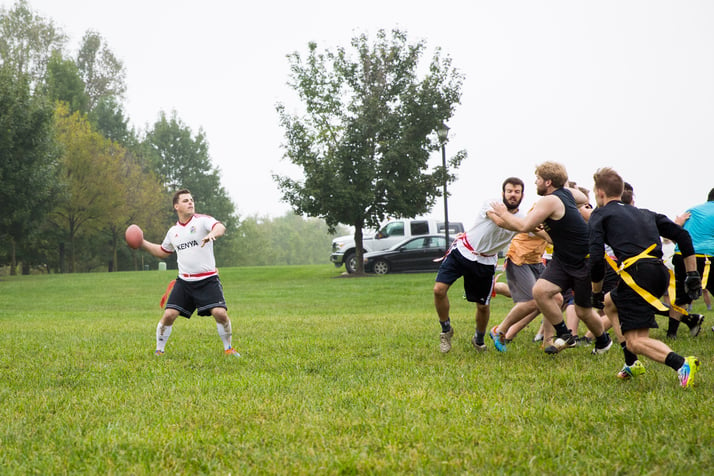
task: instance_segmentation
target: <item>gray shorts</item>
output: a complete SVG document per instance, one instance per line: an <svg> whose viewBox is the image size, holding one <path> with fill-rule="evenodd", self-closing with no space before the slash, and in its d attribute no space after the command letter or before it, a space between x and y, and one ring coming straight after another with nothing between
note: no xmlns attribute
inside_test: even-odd
<svg viewBox="0 0 714 476"><path fill-rule="evenodd" d="M517 265L506 259L505 268L508 285L514 303L533 301L532 291L533 287L545 268L543 263Z"/></svg>

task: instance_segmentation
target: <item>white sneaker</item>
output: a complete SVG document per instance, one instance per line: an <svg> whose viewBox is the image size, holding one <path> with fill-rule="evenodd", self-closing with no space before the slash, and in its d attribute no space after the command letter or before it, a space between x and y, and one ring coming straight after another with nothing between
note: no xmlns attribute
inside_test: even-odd
<svg viewBox="0 0 714 476"><path fill-rule="evenodd" d="M443 353L448 353L451 349L451 340L454 333L453 326L448 332L444 332L440 333L440 351Z"/></svg>
<svg viewBox="0 0 714 476"><path fill-rule="evenodd" d="M476 336L473 336L471 340L471 342L474 348L479 352L484 352L488 349L487 348L484 342L484 344L477 344L476 340Z"/></svg>

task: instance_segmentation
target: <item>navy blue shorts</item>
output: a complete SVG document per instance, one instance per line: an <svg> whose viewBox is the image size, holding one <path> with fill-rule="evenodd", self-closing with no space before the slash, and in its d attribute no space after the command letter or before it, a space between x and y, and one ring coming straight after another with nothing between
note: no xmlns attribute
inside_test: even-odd
<svg viewBox="0 0 714 476"><path fill-rule="evenodd" d="M464 289L467 301L487 305L491 302L490 301L494 284L495 265L486 265L464 258L458 250L453 249L446 257L440 265L436 279L436 282L452 285L456 280L463 276L464 280Z"/></svg>
<svg viewBox="0 0 714 476"><path fill-rule="evenodd" d="M165 307L178 310L180 315L189 319L195 310L199 316L209 316L213 308L220 307L227 309L221 283L218 276L213 276L199 281L185 281L179 278L177 279L168 299Z"/></svg>

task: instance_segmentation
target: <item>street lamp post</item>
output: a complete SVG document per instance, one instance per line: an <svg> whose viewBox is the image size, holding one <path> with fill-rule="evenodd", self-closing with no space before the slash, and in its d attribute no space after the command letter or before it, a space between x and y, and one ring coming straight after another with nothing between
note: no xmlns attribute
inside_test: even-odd
<svg viewBox="0 0 714 476"><path fill-rule="evenodd" d="M447 198L447 177L446 174L444 178L443 189L444 215L446 244L447 248L450 246L449 233L448 203ZM445 143L447 142L449 127L442 123L440 127L437 130L437 135L441 143L442 157L442 163L445 173L447 172L446 163Z"/></svg>

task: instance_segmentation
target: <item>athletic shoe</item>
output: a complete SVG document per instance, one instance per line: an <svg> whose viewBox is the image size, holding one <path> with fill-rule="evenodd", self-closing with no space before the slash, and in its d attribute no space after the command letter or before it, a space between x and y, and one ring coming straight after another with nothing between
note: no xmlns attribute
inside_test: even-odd
<svg viewBox="0 0 714 476"><path fill-rule="evenodd" d="M644 365L637 359L632 366L625 365L621 371L617 375L618 379L627 380L642 375L646 372Z"/></svg>
<svg viewBox="0 0 714 476"><path fill-rule="evenodd" d="M538 342L542 342L544 338L545 337L541 334L536 334L533 339L533 342L537 343ZM714 332L714 327L712 329Z"/></svg>
<svg viewBox="0 0 714 476"><path fill-rule="evenodd" d="M675 340L677 339L677 335L676 333L672 333L668 332L666 336L667 339L670 340ZM713 326L713 330L714 332L714 328Z"/></svg>
<svg viewBox="0 0 714 476"><path fill-rule="evenodd" d="M228 355L240 358L241 356L234 348L230 347L230 348L224 351L224 354L228 356Z"/></svg>
<svg viewBox="0 0 714 476"><path fill-rule="evenodd" d="M696 337L700 333L704 318L702 314L690 313L689 316L691 320L691 324L688 324L690 331L690 337Z"/></svg>
<svg viewBox="0 0 714 476"><path fill-rule="evenodd" d="M595 348L591 351L593 355L598 355L606 353L612 346L613 342L609 335L609 334L606 333L607 338L607 342L605 346L603 347L598 347L596 342Z"/></svg>
<svg viewBox="0 0 714 476"><path fill-rule="evenodd" d="M580 337L576 337L576 345L579 346L588 346L592 344L593 343L593 339L587 337L587 336L584 336Z"/></svg>
<svg viewBox="0 0 714 476"><path fill-rule="evenodd" d="M164 353L164 351L160 350L156 350L154 354L156 356L162 356Z"/></svg>
<svg viewBox="0 0 714 476"><path fill-rule="evenodd" d="M555 339L552 344L547 346L544 350L546 354L556 354L563 350L567 348L571 348L576 346L576 342L574 337L569 333L568 333L556 338Z"/></svg>
<svg viewBox="0 0 714 476"><path fill-rule="evenodd" d="M486 351L487 348L485 344L478 344L476 341L476 336L473 336L471 340L471 342L473 346L478 352L482 352Z"/></svg>
<svg viewBox="0 0 714 476"><path fill-rule="evenodd" d="M494 326L489 332L489 335L492 340L497 351L502 352L506 352L505 337L504 333L496 330L498 326Z"/></svg>
<svg viewBox="0 0 714 476"><path fill-rule="evenodd" d="M685 362L683 366L678 370L678 376L680 384L683 388L686 388L692 386L694 381L694 376L697 372L699 368L700 364L699 360L696 357L690 356L685 358Z"/></svg>
<svg viewBox="0 0 714 476"><path fill-rule="evenodd" d="M444 332L440 333L440 351L443 353L448 353L451 349L451 340L454 333L453 326L448 332Z"/></svg>

